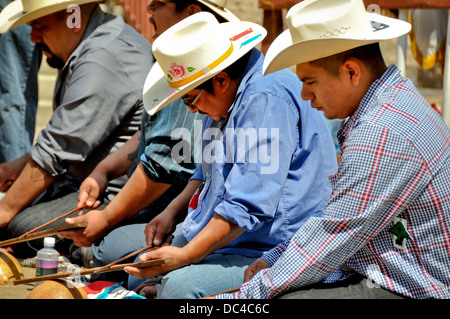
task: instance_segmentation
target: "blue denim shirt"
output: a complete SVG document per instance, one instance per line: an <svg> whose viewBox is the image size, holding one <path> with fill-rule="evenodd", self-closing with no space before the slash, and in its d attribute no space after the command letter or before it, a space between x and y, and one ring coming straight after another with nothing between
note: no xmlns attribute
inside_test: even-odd
<svg viewBox="0 0 450 319"><path fill-rule="evenodd" d="M31 28L27 25L21 25L5 33L0 35L0 163L10 161L20 157L30 150L34 138L35 128L35 120L38 98L38 88L37 75L41 60L41 53L30 40ZM10 0L0 0L0 11L12 1Z"/></svg>
<svg viewBox="0 0 450 319"><path fill-rule="evenodd" d="M219 123L206 116L203 125L202 165L192 178L204 181L204 185L192 199L187 217L183 224L183 232L187 240L192 240L206 225L214 215L218 214L246 231L242 236L216 252L258 257L274 246L290 238L310 216L320 216L331 193L331 186L327 175L334 174L337 170L336 155L332 138L323 114L314 109L300 97L301 83L293 72L284 70L263 77L262 72L263 55L254 49L237 92L236 98L224 123Z"/></svg>

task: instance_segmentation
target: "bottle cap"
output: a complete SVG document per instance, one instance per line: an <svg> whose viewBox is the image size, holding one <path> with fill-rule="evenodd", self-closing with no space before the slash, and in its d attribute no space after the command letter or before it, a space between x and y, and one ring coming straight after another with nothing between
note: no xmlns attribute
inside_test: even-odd
<svg viewBox="0 0 450 319"><path fill-rule="evenodd" d="M54 246L55 244L55 238L53 237L45 237L44 240L44 246Z"/></svg>

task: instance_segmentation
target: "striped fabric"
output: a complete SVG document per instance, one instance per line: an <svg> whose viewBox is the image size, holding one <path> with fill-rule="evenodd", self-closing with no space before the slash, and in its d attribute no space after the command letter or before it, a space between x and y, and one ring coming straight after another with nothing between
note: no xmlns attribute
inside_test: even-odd
<svg viewBox="0 0 450 319"><path fill-rule="evenodd" d="M196 149L200 144L200 140L201 126L203 116L198 113L192 114L182 100L178 99L159 112L152 116L145 113L142 118L142 133L138 152L139 158L148 177L153 181L159 183L163 183L180 186L184 186L197 168L194 157ZM191 151L180 159L180 154L172 154L174 149L180 145ZM195 132L195 125L199 125L198 132Z"/></svg>
<svg viewBox="0 0 450 319"><path fill-rule="evenodd" d="M273 249L262 257L273 266L260 272L249 282L245 283L238 293L218 296L218 298L272 298L283 292L325 280L340 272L364 274L373 288L382 287L411 298L450 298L450 131L435 110L431 108L410 81L402 77L396 66L390 66L380 79L374 82L362 100L358 109L344 124L338 133L342 156L338 172L330 178L333 188L333 193L321 218L311 218L294 236L289 243L285 243Z"/></svg>

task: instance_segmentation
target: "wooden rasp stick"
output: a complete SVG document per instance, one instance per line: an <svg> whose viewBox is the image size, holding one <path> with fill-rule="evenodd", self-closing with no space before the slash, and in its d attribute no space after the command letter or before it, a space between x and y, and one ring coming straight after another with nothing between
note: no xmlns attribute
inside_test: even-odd
<svg viewBox="0 0 450 319"><path fill-rule="evenodd" d="M236 292L240 290L241 286L240 286L233 288L220 292L204 297L200 298L201 299L212 299L216 296L221 294L225 294L232 293Z"/></svg>
<svg viewBox="0 0 450 319"><path fill-rule="evenodd" d="M102 267L98 267L98 269L93 273L99 273L107 269L108 268L126 260L129 258L134 256L140 253L153 247L153 245L149 245L125 256L126 257L120 258L120 259L113 262Z"/></svg>
<svg viewBox="0 0 450 319"><path fill-rule="evenodd" d="M63 272L50 275L40 276L31 278L16 280L13 281L13 285L16 285L56 279L64 278L72 276L76 277L80 276L89 275L95 273L98 268L92 268L90 269L73 271L69 272ZM129 267L144 268L149 267L157 265L167 264L172 262L172 258L168 258L164 259L157 259L146 262L138 263L131 263L115 265L112 266L103 271L104 272L118 271L122 270L126 267L131 266Z"/></svg>
<svg viewBox="0 0 450 319"><path fill-rule="evenodd" d="M20 236L19 237L19 238L26 237L26 236L39 230L50 224L63 218L75 212L84 208L86 207L84 206L83 206L79 208L76 208L72 210L45 223L31 230Z"/></svg>
<svg viewBox="0 0 450 319"><path fill-rule="evenodd" d="M22 236L15 238L2 241L0 241L0 247L3 247L19 243L28 241L45 237L53 235L61 231L78 229L87 227L87 222L85 221L83 222L75 223L62 226L42 231L33 233L29 235L22 237Z"/></svg>

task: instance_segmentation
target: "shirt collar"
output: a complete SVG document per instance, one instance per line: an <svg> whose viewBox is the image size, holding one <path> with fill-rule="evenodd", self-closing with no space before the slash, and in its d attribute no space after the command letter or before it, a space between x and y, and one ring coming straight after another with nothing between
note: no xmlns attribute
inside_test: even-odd
<svg viewBox="0 0 450 319"><path fill-rule="evenodd" d="M401 73L399 69L394 65L390 65L382 75L381 77L373 82L361 100L359 105L357 109L354 114L345 121L337 133L337 138L339 142L340 147L342 147L349 130L357 123L359 119L363 117L366 114L371 111L371 107L375 106L374 100L379 97L379 96L384 89L398 82L401 78Z"/></svg>
<svg viewBox="0 0 450 319"><path fill-rule="evenodd" d="M82 40L83 41L90 36L90 35L97 27L103 23L103 21L107 14L101 10L100 6L98 4L97 6L92 13L87 26L84 34Z"/></svg>
<svg viewBox="0 0 450 319"><path fill-rule="evenodd" d="M77 57L79 52L82 48L82 43L95 31L97 27L104 23L104 20L107 15L106 13L101 10L100 6L97 6L92 13L90 17L84 33L79 45L77 47L72 53L63 68L63 70L68 67L68 66L73 59Z"/></svg>
<svg viewBox="0 0 450 319"><path fill-rule="evenodd" d="M229 107L227 119L230 117L233 110L238 101L240 96L247 86L247 84L251 77L259 70L262 75L262 63L258 63L259 60L264 58L261 52L257 49L253 49L248 62L237 91L235 97L234 101L230 108Z"/></svg>

